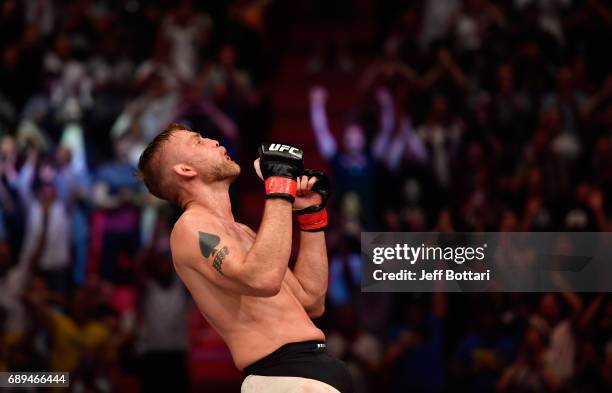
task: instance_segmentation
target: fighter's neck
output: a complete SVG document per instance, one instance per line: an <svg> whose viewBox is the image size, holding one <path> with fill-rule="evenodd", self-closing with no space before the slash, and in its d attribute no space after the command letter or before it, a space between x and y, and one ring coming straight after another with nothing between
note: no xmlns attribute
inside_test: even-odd
<svg viewBox="0 0 612 393"><path fill-rule="evenodd" d="M204 210L211 214L230 221L234 221L229 193L229 185L221 184L203 184L192 190L185 197L181 198L180 204L185 211L190 210Z"/></svg>

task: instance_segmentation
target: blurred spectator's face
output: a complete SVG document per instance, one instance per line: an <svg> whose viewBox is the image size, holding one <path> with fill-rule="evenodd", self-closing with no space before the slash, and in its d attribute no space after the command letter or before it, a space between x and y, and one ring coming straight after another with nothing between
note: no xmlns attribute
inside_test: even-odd
<svg viewBox="0 0 612 393"><path fill-rule="evenodd" d="M416 202L420 199L421 191L421 186L417 180L411 178L406 180L403 185L402 190L402 195L405 202Z"/></svg>
<svg viewBox="0 0 612 393"><path fill-rule="evenodd" d="M529 191L533 194L537 193L541 190L543 181L542 176L542 172L537 168L533 168L528 171L527 178L527 186Z"/></svg>
<svg viewBox="0 0 612 393"><path fill-rule="evenodd" d="M17 2L14 0L7 0L2 3L2 9L1 7L2 15L7 16L14 14L17 10Z"/></svg>
<svg viewBox="0 0 612 393"><path fill-rule="evenodd" d="M540 131L536 131L532 138L531 145L534 150L536 154L541 154L545 153L548 149L549 145L549 135L542 130L538 130Z"/></svg>
<svg viewBox="0 0 612 393"><path fill-rule="evenodd" d="M127 161L131 147L131 145L127 138L123 138L116 141L115 140L114 146L114 150L116 159L123 162Z"/></svg>
<svg viewBox="0 0 612 393"><path fill-rule="evenodd" d="M415 35L417 35L420 27L419 13L415 9L410 9L405 11L402 15L401 21L404 32L411 32Z"/></svg>
<svg viewBox="0 0 612 393"><path fill-rule="evenodd" d="M1 139L0 144L0 158L4 159L13 160L16 158L17 153L17 149L15 141L12 137L6 136Z"/></svg>
<svg viewBox="0 0 612 393"><path fill-rule="evenodd" d="M155 97L160 97L164 95L168 91L168 87L165 80L158 75L156 75L151 77L151 78L148 82L148 87L147 89L150 94Z"/></svg>
<svg viewBox="0 0 612 393"><path fill-rule="evenodd" d="M541 56L541 52L539 44L536 42L529 41L522 44L521 51L525 59L528 61L534 62L539 60Z"/></svg>
<svg viewBox="0 0 612 393"><path fill-rule="evenodd" d="M586 64L586 62L583 56L579 56L575 58L573 65L573 73L577 79L581 79L588 78L587 76L588 72Z"/></svg>
<svg viewBox="0 0 612 393"><path fill-rule="evenodd" d="M3 53L3 67L8 70L16 69L19 63L19 53L16 47L12 46L6 49Z"/></svg>
<svg viewBox="0 0 612 393"><path fill-rule="evenodd" d="M30 24L26 29L23 36L23 41L24 45L29 46L33 46L39 43L41 39L41 35L40 28L35 24Z"/></svg>
<svg viewBox="0 0 612 393"><path fill-rule="evenodd" d="M554 136L559 130L561 126L561 117L558 108L553 106L544 110L540 114L540 124L542 129L548 131L550 136Z"/></svg>
<svg viewBox="0 0 612 393"><path fill-rule="evenodd" d="M507 210L503 212L500 225L499 232L513 232L518 230L518 219L515 213L511 210Z"/></svg>
<svg viewBox="0 0 612 393"><path fill-rule="evenodd" d="M497 81L499 90L503 93L507 93L513 91L514 82L513 71L511 67L507 64L503 64L498 68L497 75Z"/></svg>
<svg viewBox="0 0 612 393"><path fill-rule="evenodd" d="M180 5L176 11L176 22L180 25L184 25L188 23L189 19L191 16L193 11L191 3L191 1L182 1Z"/></svg>
<svg viewBox="0 0 612 393"><path fill-rule="evenodd" d="M404 212L404 213L402 218L409 231L415 231L417 232L426 230L427 222L426 216L424 211L419 207L415 208L409 209Z"/></svg>
<svg viewBox="0 0 612 393"><path fill-rule="evenodd" d="M234 67L236 60L236 53L234 47L233 47L229 45L224 45L221 49L219 53L219 61L221 65L222 66L226 68L230 68Z"/></svg>
<svg viewBox="0 0 612 393"><path fill-rule="evenodd" d="M445 209L440 212L438 219L437 228L438 231L443 232L451 232L453 229L452 217L451 212L449 209Z"/></svg>
<svg viewBox="0 0 612 393"><path fill-rule="evenodd" d="M482 147L480 143L474 142L469 145L467 153L468 163L469 161L470 166L474 167L479 166L482 162L483 158L483 154Z"/></svg>
<svg viewBox="0 0 612 393"><path fill-rule="evenodd" d="M576 187L575 194L575 199L578 201L582 201L582 202L586 201L588 197L590 192L590 188L588 184L586 183L581 183Z"/></svg>
<svg viewBox="0 0 612 393"><path fill-rule="evenodd" d="M534 328L528 328L525 333L525 346L532 352L539 352L543 347L543 342L541 334Z"/></svg>
<svg viewBox="0 0 612 393"><path fill-rule="evenodd" d="M443 120L447 113L448 107L447 101L445 97L441 96L436 96L433 101L431 106L430 117L430 121L443 121Z"/></svg>
<svg viewBox="0 0 612 393"><path fill-rule="evenodd" d="M51 183L55 180L57 172L51 162L45 162L45 163L41 165L38 175L41 180L42 181L46 183Z"/></svg>
<svg viewBox="0 0 612 393"><path fill-rule="evenodd" d="M344 196L341 203L341 210L345 218L351 219L355 219L359 217L361 210L361 203L358 195L352 192L347 192Z"/></svg>
<svg viewBox="0 0 612 393"><path fill-rule="evenodd" d="M54 49L56 54L62 59L66 59L70 57L71 51L71 46L70 41L68 35L64 34L60 34L55 41Z"/></svg>
<svg viewBox="0 0 612 393"><path fill-rule="evenodd" d="M72 158L72 155L70 149L64 146L60 146L56 151L55 157L56 163L58 167L63 167L67 165L71 162Z"/></svg>
<svg viewBox="0 0 612 393"><path fill-rule="evenodd" d="M385 43L384 50L384 56L386 60L390 60L393 61L397 60L399 56L399 52L398 43L392 41ZM393 73L393 71L389 71L391 72L387 72L387 74Z"/></svg>
<svg viewBox="0 0 612 393"><path fill-rule="evenodd" d="M345 151L350 154L358 154L362 153L365 147L365 138L364 133L361 127L357 125L351 125L346 128L343 141Z"/></svg>
<svg viewBox="0 0 612 393"><path fill-rule="evenodd" d="M573 75L571 69L568 67L562 67L557 76L557 86L560 91L564 92L572 90L573 84Z"/></svg>
<svg viewBox="0 0 612 393"><path fill-rule="evenodd" d="M556 322L560 317L560 307L557 298L554 294L547 293L542 296L540 300L539 309L540 313L547 321L552 322Z"/></svg>

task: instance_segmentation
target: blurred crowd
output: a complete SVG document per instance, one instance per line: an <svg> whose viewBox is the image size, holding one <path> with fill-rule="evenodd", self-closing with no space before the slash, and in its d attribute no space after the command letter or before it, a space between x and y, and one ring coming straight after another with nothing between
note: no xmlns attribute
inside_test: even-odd
<svg viewBox="0 0 612 393"><path fill-rule="evenodd" d="M266 132L267 104L262 93L272 68L264 42L263 14L268 1L209 4L205 9L186 1L104 1L8 0L0 3L0 284L0 371L70 371L72 389L81 392L103 392L134 389L129 380L136 381L143 391L187 391L188 382L188 294L174 273L167 239L179 211L150 196L135 175L137 159L149 140L177 118L223 143L234 157L240 157L241 147L257 144Z"/></svg>
<svg viewBox="0 0 612 393"><path fill-rule="evenodd" d="M305 103L317 149L334 180L329 243L330 279L326 315L317 322L327 333L330 352L349 363L359 392L603 392L612 390L612 302L607 294L436 294L430 295L364 294L360 292L360 232L365 231L608 231L612 223L612 71L612 5L604 0L431 0L399 2L370 2L375 35L367 47L353 43L350 34L339 34L328 43L312 43L312 56L304 65L304 78L315 82ZM144 391L185 391L189 383L187 313L190 298L173 272L167 237L180 211L148 195L134 174L137 159L148 142L170 122L182 121L220 141L237 161L250 168L249 154L268 134L274 109L269 90L280 55L269 17L281 1L258 0L219 2L109 0L87 1L4 0L0 8L0 371L69 371L75 391L110 392L135 380ZM344 128L334 131L326 109L337 95L317 80L335 64L338 72L356 75L352 93L357 104L346 108ZM327 26L346 26L359 1L317 2L314 8Z"/></svg>
<svg viewBox="0 0 612 393"><path fill-rule="evenodd" d="M382 294L360 294L360 234L363 230L390 231L486 232L561 231L580 232L609 231L611 222L612 138L612 57L607 49L612 35L612 4L601 1L541 1L433 0L377 5L377 41L353 89L357 103L346 110L343 130L333 131L325 109L334 99L334 90L318 83L310 90L310 121L320 156L326 160L335 180L335 223L330 235L330 283L328 315L330 349L352 366L359 391L430 392L600 392L612 390L612 346L610 326L612 303L608 295L576 294L561 286L558 294L501 294L409 296ZM343 70L350 60L337 44L337 55L322 63L313 56L308 72L325 72L325 66Z"/></svg>

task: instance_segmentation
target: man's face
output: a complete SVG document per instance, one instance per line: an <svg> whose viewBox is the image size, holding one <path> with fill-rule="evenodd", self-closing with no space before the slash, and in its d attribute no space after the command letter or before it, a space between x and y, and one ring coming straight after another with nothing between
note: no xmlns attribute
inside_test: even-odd
<svg viewBox="0 0 612 393"><path fill-rule="evenodd" d="M362 128L356 125L350 125L345 129L344 138L344 147L346 152L352 154L362 153L365 147L365 137Z"/></svg>
<svg viewBox="0 0 612 393"><path fill-rule="evenodd" d="M218 141L211 139L202 137L199 133L190 131L178 131L169 139L169 147L175 163L184 163L190 166L197 172L199 177L206 182L214 182L228 179L233 180L240 174L240 166L230 158L225 148L219 145Z"/></svg>

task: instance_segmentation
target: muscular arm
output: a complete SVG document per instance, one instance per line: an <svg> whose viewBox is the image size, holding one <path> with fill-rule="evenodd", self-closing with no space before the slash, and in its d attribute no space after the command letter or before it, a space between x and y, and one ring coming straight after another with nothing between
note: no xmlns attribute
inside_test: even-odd
<svg viewBox="0 0 612 393"><path fill-rule="evenodd" d="M265 205L263 217L260 229L251 248L245 253L240 243L224 226L212 219L206 223L193 216L188 216L174 228L171 239L173 259L178 274L183 278L187 274L195 272L216 285L236 293L251 296L269 297L278 294L287 269L291 248L291 229L292 223L290 202L279 199L268 199Z"/></svg>
<svg viewBox="0 0 612 393"><path fill-rule="evenodd" d="M301 231L299 252L293 272L299 287L291 286L310 317L320 317L324 311L325 299L328 283L328 263L324 232L311 232Z"/></svg>

